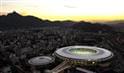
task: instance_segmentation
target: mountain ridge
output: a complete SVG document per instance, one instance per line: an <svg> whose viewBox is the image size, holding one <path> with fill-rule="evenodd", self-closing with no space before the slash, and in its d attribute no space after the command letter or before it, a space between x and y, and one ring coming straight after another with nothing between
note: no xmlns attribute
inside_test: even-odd
<svg viewBox="0 0 124 73"><path fill-rule="evenodd" d="M88 30L108 30L113 28L109 26L109 25L97 23L86 22L84 21L77 22L66 20L68 21L55 21L45 20L32 16L23 16L17 13L18 12L12 12L14 13L9 13L9 14L5 16L5 15L0 16L0 30L4 30L17 29L25 29L34 28L49 27L67 27L78 28Z"/></svg>

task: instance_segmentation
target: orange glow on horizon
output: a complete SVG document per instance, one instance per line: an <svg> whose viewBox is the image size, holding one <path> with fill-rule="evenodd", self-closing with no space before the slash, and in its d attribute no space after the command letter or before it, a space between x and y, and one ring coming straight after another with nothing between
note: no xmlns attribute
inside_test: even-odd
<svg viewBox="0 0 124 73"><path fill-rule="evenodd" d="M59 21L57 20L62 21L68 20L75 21L84 21L97 22L111 21L118 20L124 20L124 15L119 15L111 16L113 15L109 16L83 16L85 15L79 16L59 16L47 15L49 16L40 14L35 13L37 14L32 14L30 15L35 16L41 19L55 21ZM23 13L21 13L21 15L26 16L29 14L25 12Z"/></svg>
<svg viewBox="0 0 124 73"><path fill-rule="evenodd" d="M58 20L62 21L65 20L80 21L84 20L85 21L89 21L93 22L98 21L103 21L120 20L124 20L124 4L124 0L36 0L38 1L34 0L1 0L0 3L0 15L8 13L15 11L25 16L26 15L30 15L35 16L42 19L47 19L53 21Z"/></svg>

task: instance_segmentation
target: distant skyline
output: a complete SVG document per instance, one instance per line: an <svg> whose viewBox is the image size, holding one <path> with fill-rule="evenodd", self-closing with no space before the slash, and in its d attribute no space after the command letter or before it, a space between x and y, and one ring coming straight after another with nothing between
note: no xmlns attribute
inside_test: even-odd
<svg viewBox="0 0 124 73"><path fill-rule="evenodd" d="M39 18L46 19L54 21L55 20L67 20L80 21L84 20L85 21L93 21L91 22L99 21L103 21L120 20L124 20L124 0L0 0L0 15L6 14L11 12L15 11L25 16L26 15L30 15L35 16Z"/></svg>

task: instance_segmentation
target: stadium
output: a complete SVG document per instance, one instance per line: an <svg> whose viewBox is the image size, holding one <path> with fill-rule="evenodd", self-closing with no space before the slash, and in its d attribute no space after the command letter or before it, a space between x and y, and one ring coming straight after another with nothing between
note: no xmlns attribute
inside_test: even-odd
<svg viewBox="0 0 124 73"><path fill-rule="evenodd" d="M69 46L67 47L63 47L56 50L54 54L55 56L63 60L64 62L59 65L53 69L48 72L49 73L59 73L65 69L75 66L75 67L82 66L97 66L95 65L104 66L109 66L110 64L110 60L112 59L113 55L113 53L106 49L92 46ZM88 73L90 71L82 69L84 71Z"/></svg>

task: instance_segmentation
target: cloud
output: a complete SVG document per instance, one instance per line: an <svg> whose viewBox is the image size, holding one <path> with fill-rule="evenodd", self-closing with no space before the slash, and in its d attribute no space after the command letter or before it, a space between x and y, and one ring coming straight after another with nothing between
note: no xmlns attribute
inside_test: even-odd
<svg viewBox="0 0 124 73"><path fill-rule="evenodd" d="M69 8L78 8L76 6L68 5L64 5L64 7Z"/></svg>

